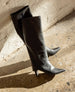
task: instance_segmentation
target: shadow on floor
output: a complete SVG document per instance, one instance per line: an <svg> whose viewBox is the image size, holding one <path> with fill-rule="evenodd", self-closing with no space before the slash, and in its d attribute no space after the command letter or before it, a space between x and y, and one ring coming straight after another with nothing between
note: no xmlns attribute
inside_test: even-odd
<svg viewBox="0 0 75 92"><path fill-rule="evenodd" d="M0 76L8 75L14 73L18 72L20 70L27 68L31 66L31 63L29 59L28 61L25 61L24 63L24 61L10 65L2 67L0 67Z"/></svg>
<svg viewBox="0 0 75 92"><path fill-rule="evenodd" d="M41 74L37 77L33 74L23 73L25 74L16 75L2 78L0 78L0 88L33 88L41 85L47 82L52 80L53 79L55 75L49 74L44 74L46 73Z"/></svg>

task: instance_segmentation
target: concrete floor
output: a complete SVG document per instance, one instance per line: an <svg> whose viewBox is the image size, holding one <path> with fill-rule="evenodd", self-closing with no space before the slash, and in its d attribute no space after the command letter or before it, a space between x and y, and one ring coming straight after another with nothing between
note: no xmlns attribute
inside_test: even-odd
<svg viewBox="0 0 75 92"><path fill-rule="evenodd" d="M61 50L55 55L51 57L49 57L50 62L56 67L65 69L66 70L65 72L54 76L55 75L49 75L39 71L40 74L37 78L32 70L32 69L30 61L25 45L24 45L16 51L14 52L3 60L3 62L0 62L1 67L0 68L0 92L75 92L75 12L73 12L73 13L63 19L58 23L44 32L44 37L46 45L47 46L53 48L58 46L61 47ZM3 68L2 66L3 64Z"/></svg>

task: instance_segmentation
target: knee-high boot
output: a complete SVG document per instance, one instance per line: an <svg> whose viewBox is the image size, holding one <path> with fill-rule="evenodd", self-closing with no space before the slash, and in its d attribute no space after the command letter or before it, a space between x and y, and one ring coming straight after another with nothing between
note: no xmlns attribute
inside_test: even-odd
<svg viewBox="0 0 75 92"><path fill-rule="evenodd" d="M64 69L60 69L56 68L52 65L48 59L48 57L44 41L42 32L41 27L41 21L40 16L36 16L38 17L32 17L23 19L22 24L23 29L24 41L26 44L27 50L28 48L28 53L29 53L33 68L33 71L35 71L35 74L38 75L38 72L37 71L39 70L44 72L47 73L57 74L66 71Z"/></svg>

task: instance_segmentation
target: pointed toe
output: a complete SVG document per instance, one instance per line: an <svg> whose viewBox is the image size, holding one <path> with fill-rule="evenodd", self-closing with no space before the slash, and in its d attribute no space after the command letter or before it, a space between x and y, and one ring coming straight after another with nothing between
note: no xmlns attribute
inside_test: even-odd
<svg viewBox="0 0 75 92"><path fill-rule="evenodd" d="M53 55L57 53L60 49L60 47L59 47L52 49L53 51Z"/></svg>
<svg viewBox="0 0 75 92"><path fill-rule="evenodd" d="M63 69L54 68L52 71L52 73L57 74L64 72L66 71Z"/></svg>
<svg viewBox="0 0 75 92"><path fill-rule="evenodd" d="M48 57L51 56L55 55L60 49L60 47L55 48L51 49L47 47L46 48L48 56Z"/></svg>

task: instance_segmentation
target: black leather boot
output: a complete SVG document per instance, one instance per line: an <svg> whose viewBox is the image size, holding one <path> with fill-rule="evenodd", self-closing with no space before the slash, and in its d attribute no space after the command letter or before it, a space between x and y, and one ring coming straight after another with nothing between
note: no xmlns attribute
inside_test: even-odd
<svg viewBox="0 0 75 92"><path fill-rule="evenodd" d="M37 77L38 75L38 71L37 73L38 70L42 71L46 73L58 74L65 71L66 70L56 68L52 65L48 59L48 57L46 49L44 42L43 35L41 29L41 23L40 16L36 16L38 17L32 17L23 19L22 23L23 27L23 30L24 40L26 44L27 50L28 48L28 53L29 53L33 68L33 72L34 70Z"/></svg>
<svg viewBox="0 0 75 92"><path fill-rule="evenodd" d="M32 14L31 14L29 6L28 5L15 12L11 14L11 17L16 30L16 31L23 41L24 41L23 33L22 26L22 22L23 18L33 17L32 16ZM51 49L47 47L46 48L48 56L51 56L57 53L60 49L60 47L55 48Z"/></svg>

